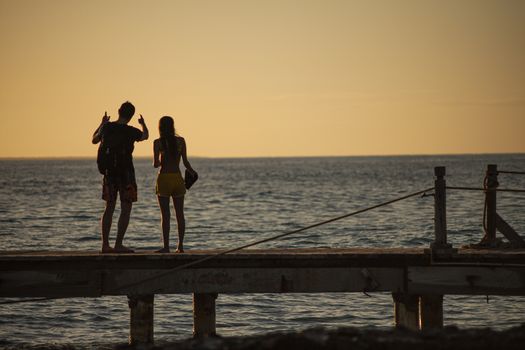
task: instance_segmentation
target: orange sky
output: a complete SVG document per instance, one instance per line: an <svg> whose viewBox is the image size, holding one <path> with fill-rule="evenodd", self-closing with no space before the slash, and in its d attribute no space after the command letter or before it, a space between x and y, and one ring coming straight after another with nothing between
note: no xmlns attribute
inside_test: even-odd
<svg viewBox="0 0 525 350"><path fill-rule="evenodd" d="M517 0L413 0L225 1L102 1L58 0L50 1L0 0L0 115L3 134L0 140L0 157L34 157L95 156L96 148L89 141L105 110L115 119L119 105L126 100L133 102L150 127L151 138L136 147L136 156L150 156L153 138L158 137L157 122L162 115L173 115L179 133L186 137L190 155L216 157L416 154L525 152L525 1ZM135 117L130 124L139 126Z"/></svg>

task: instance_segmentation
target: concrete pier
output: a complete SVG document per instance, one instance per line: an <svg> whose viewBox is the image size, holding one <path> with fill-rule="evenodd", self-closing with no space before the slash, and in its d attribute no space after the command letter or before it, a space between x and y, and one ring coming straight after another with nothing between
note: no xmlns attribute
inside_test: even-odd
<svg viewBox="0 0 525 350"><path fill-rule="evenodd" d="M501 250L460 249L443 256L434 256L431 250L422 248L368 248L324 249L295 249L247 250L225 255L170 273L175 268L218 253L213 250L196 250L181 254L156 254L152 252L140 252L132 254L100 254L96 252L78 252L18 251L0 252L0 297L98 297L106 295L118 295L129 296L130 314L130 342L135 343L153 343L153 303L155 294L193 293L194 317L194 335L198 337L216 335L215 314L216 297L222 293L257 293L392 292L394 301L394 320L396 325L412 329L439 328L443 326L443 295L452 294L475 295L525 295L525 249Z"/></svg>

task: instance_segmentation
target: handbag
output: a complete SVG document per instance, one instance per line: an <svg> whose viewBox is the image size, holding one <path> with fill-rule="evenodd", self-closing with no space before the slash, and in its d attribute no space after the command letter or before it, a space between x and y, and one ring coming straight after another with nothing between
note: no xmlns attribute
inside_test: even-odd
<svg viewBox="0 0 525 350"><path fill-rule="evenodd" d="M192 185L196 182L198 178L198 174L194 171L193 172L186 169L185 172L184 180L186 189L190 189Z"/></svg>

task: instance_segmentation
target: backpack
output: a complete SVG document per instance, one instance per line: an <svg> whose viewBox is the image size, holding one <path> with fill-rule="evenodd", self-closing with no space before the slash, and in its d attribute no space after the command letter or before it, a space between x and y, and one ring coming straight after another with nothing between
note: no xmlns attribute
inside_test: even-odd
<svg viewBox="0 0 525 350"><path fill-rule="evenodd" d="M128 161L128 151L126 142L124 142L123 137L117 134L113 134L111 138L103 138L99 146L97 156L97 164L99 172L103 175L115 175L123 173L126 169Z"/></svg>

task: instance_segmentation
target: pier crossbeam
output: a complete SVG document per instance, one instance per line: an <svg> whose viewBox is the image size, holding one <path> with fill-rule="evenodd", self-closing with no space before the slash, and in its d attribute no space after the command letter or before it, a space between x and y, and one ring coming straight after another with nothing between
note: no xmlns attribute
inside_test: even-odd
<svg viewBox="0 0 525 350"><path fill-rule="evenodd" d="M134 254L101 254L90 252L0 252L0 297L95 297L105 295L138 295L184 293L296 293L385 291L417 294L516 295L525 295L525 249L509 250L476 250L462 249L444 259L434 260L428 250L416 248L353 248L349 249L294 249L248 250L219 257L142 284L125 287L162 272L215 253L216 251L195 251L183 254L156 254L149 252Z"/></svg>

